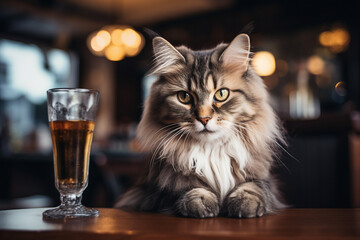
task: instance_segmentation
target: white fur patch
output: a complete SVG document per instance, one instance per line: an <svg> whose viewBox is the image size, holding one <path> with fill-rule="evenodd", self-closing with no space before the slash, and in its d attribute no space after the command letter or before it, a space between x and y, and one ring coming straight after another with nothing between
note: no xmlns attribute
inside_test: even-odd
<svg viewBox="0 0 360 240"><path fill-rule="evenodd" d="M248 160L248 153L240 139L234 137L225 142L220 141L211 143L200 142L193 144L188 144L183 151L179 152L175 155L169 154L166 159L169 163L173 165L175 169L182 171L186 174L193 172L197 175L212 188L215 192L219 193L221 202L229 191L235 187L236 181L233 171L231 162L233 158L237 163L240 169L239 169L242 173Z"/></svg>

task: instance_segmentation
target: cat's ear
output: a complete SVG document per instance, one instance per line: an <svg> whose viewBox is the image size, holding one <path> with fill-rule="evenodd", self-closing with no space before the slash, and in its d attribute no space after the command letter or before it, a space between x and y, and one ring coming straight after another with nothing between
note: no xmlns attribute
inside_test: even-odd
<svg viewBox="0 0 360 240"><path fill-rule="evenodd" d="M153 39L152 44L153 42L153 48L155 59L155 68L153 72L158 74L165 73L173 72L177 70L179 66L178 65L186 62L186 61L183 55L173 46L166 40L163 38L158 36Z"/></svg>
<svg viewBox="0 0 360 240"><path fill-rule="evenodd" d="M249 59L250 49L250 40L248 35L246 34L239 34L239 35L235 37L231 43L228 46L220 57L219 59L225 67L229 67L230 68L241 72L245 72L247 70L249 63L250 57Z"/></svg>

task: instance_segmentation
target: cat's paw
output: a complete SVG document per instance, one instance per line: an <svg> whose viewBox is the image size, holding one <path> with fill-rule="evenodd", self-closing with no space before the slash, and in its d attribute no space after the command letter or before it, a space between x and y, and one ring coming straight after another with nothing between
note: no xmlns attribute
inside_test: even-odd
<svg viewBox="0 0 360 240"><path fill-rule="evenodd" d="M263 216L265 214L266 210L262 195L255 191L248 190L244 188L239 187L239 188L230 194L227 199L225 208L228 216L230 217L243 218L251 218Z"/></svg>
<svg viewBox="0 0 360 240"><path fill-rule="evenodd" d="M205 189L201 188L194 188L186 193L178 202L178 208L181 215L189 217L201 218L216 217L219 213L219 205L217 196L213 193Z"/></svg>

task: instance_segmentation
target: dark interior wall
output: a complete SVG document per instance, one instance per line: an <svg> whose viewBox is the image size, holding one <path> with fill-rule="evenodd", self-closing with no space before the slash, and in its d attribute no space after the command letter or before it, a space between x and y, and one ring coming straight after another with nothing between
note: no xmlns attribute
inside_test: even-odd
<svg viewBox="0 0 360 240"><path fill-rule="evenodd" d="M291 120L287 121L285 125L288 133L288 147L282 152L274 170L275 175L278 177L284 197L289 205L295 207L351 207L351 182L350 165L351 157L349 153L349 135L352 131L351 126L351 121L350 116L346 115L330 115L307 121Z"/></svg>
<svg viewBox="0 0 360 240"><path fill-rule="evenodd" d="M115 104L117 107L115 116L117 121L123 123L129 123L133 121L139 122L142 111L143 100L142 97L142 81L143 77L146 73L146 66L139 66L135 59L126 59L123 63L119 64L116 70L116 76L115 87L116 91L115 98Z"/></svg>
<svg viewBox="0 0 360 240"><path fill-rule="evenodd" d="M281 160L286 167L280 165L277 171L281 185L282 192L288 204L294 207L350 207L351 203L350 182L348 164L349 160L348 149L348 138L347 134L333 134L329 133L324 135L304 135L293 138L290 143L289 151L296 159L284 153Z"/></svg>
<svg viewBox="0 0 360 240"><path fill-rule="evenodd" d="M175 44L188 44L195 48L200 48L204 47L204 43L212 45L222 41L229 41L237 34L243 31L251 30L251 33L269 35L279 35L290 34L305 28L313 27L315 25L325 25L336 22L343 22L350 26L358 26L356 12L354 5L351 1L338 1L334 0L326 1L322 0L314 1L284 1L280 0L268 1L263 1L237 1L234 6L228 9L210 13L200 14L195 16L161 23L151 26L160 33L167 34L169 39L174 41Z"/></svg>

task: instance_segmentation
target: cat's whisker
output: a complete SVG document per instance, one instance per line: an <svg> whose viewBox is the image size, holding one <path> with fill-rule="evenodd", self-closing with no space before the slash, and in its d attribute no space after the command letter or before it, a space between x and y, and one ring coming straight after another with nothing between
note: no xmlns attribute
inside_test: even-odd
<svg viewBox="0 0 360 240"><path fill-rule="evenodd" d="M159 150L163 147L164 144L162 143L166 143L173 135L175 133L178 131L179 131L180 127L176 128L169 132L164 136L156 143L157 147L155 151L156 155L157 154Z"/></svg>
<svg viewBox="0 0 360 240"><path fill-rule="evenodd" d="M250 144L249 140L246 138L245 137L243 132L238 130L239 129L234 128L233 129L234 125L232 122L224 120L227 122L231 125L230 130L233 131L237 131L235 132L239 134L240 135L235 135L236 137L238 136L244 141L246 142L244 143Z"/></svg>
<svg viewBox="0 0 360 240"><path fill-rule="evenodd" d="M188 130L184 140L183 143L184 147L185 146L187 145L186 140L187 142L189 135L190 137L191 132L191 128L190 130Z"/></svg>
<svg viewBox="0 0 360 240"><path fill-rule="evenodd" d="M228 126L224 127L224 129L234 137L239 137L239 135L237 135L237 132L234 132L234 129L230 127L226 127Z"/></svg>
<svg viewBox="0 0 360 240"><path fill-rule="evenodd" d="M251 132L255 134L256 132L251 129L244 124L245 123L240 122L236 122L232 124L234 124L234 125L247 131ZM285 144L285 141L281 138L276 138L279 140ZM272 140L273 139L275 138L273 137L271 137L266 135L265 137L266 137Z"/></svg>
<svg viewBox="0 0 360 240"><path fill-rule="evenodd" d="M188 132L188 133L185 138L184 141L184 145L186 142L186 141L190 135L191 133L191 128Z"/></svg>
<svg viewBox="0 0 360 240"><path fill-rule="evenodd" d="M182 131L182 130L183 129L179 128L164 142L163 147L163 149L166 149L167 147L175 137L179 135Z"/></svg>
<svg viewBox="0 0 360 240"><path fill-rule="evenodd" d="M182 137L187 133L185 129L182 129L182 132L175 145L173 148L173 153L171 154L172 158L175 158L175 153L177 149L177 146Z"/></svg>
<svg viewBox="0 0 360 240"><path fill-rule="evenodd" d="M291 172L290 170L286 165L281 159L282 158L276 157L277 161L281 163L281 165L285 167L290 174Z"/></svg>
<svg viewBox="0 0 360 240"><path fill-rule="evenodd" d="M167 152L169 150L167 149L169 145L172 141L172 140L178 136L178 135L182 133L182 129L178 129L164 144L162 148L162 150L160 156L162 157L166 157L167 155L167 154L163 152Z"/></svg>
<svg viewBox="0 0 360 240"><path fill-rule="evenodd" d="M170 135L177 131L181 129L180 127L177 127L173 129L169 129L172 130L168 132L158 140L156 144L161 145L161 144L164 140L165 139Z"/></svg>
<svg viewBox="0 0 360 240"><path fill-rule="evenodd" d="M167 138L169 134L171 134L172 131L176 129L176 125L178 125L178 123L174 123L165 126L157 130L153 135L153 139L159 139L154 142L149 142L145 145L151 149L153 149L157 144L157 146L153 152L152 156L150 160L150 167L153 165L154 159L156 156L159 149L158 149L162 140L163 139ZM158 136L162 134L166 131L172 130L171 129L173 130L167 133L163 136L159 138ZM149 146L150 144L150 148ZM172 129L173 128L175 129Z"/></svg>
<svg viewBox="0 0 360 240"><path fill-rule="evenodd" d="M158 139L158 136L164 132L167 131L171 130L171 128L175 128L173 130L177 127L174 127L179 124L177 123L172 123L174 124L167 125L161 128L154 133L153 137L154 139ZM154 146L158 144L161 140L169 134L169 132L164 135L165 136L160 137L158 141L148 143L151 145L150 149L154 148Z"/></svg>
<svg viewBox="0 0 360 240"><path fill-rule="evenodd" d="M233 123L229 121L226 121L232 124L231 125L238 127L241 129L254 133L252 130L246 127L242 124L243 125L239 124ZM292 158L298 162L300 162L294 157L285 149L276 141L273 141L273 143L275 143L277 145ZM279 157L276 157L277 161L278 161L290 172L289 168L286 165ZM239 131L241 130L233 129L241 135L243 140L247 141L249 143L246 138L243 137L243 132ZM272 139L274 138L271 138L267 136L268 138ZM237 123L239 123L238 121Z"/></svg>
<svg viewBox="0 0 360 240"><path fill-rule="evenodd" d="M274 143L279 147L289 156L294 160L299 163L300 161L291 154L279 143L276 140L272 142ZM255 132L254 131L250 129L245 127L244 125L234 124L234 125L239 127L247 131L251 132L255 134ZM285 140L281 139L279 139L282 143L286 145ZM268 138L272 140L274 138L272 138L268 136L265 136ZM241 122L236 122L239 123Z"/></svg>
<svg viewBox="0 0 360 240"><path fill-rule="evenodd" d="M300 161L293 156L283 147L276 141L273 141L273 143L274 143L279 147L292 158L296 161L298 162ZM280 157L275 156L277 161L281 163L281 165L282 165L286 168L288 172L290 172L289 168L286 165L281 159ZM242 126L235 124L234 125L236 126L247 131L252 132L252 130ZM266 136L269 138L271 137Z"/></svg>
<svg viewBox="0 0 360 240"><path fill-rule="evenodd" d="M169 132L164 136L158 140L156 144L157 146L154 152L153 153L152 157L150 162L153 163L154 160L157 156L162 147L163 144L161 144L165 141L167 141L167 139L171 138L172 134L180 129L180 127L178 127L174 129Z"/></svg>
<svg viewBox="0 0 360 240"><path fill-rule="evenodd" d="M286 150L282 145L275 141L274 143L278 145L278 147L279 147L289 156L294 160L299 163L300 163L300 161Z"/></svg>
<svg viewBox="0 0 360 240"><path fill-rule="evenodd" d="M172 128L176 128L174 127L178 125L178 123L172 123L174 124L170 124L163 127L158 130L154 133L154 137L156 137L162 133L163 132L167 131Z"/></svg>
<svg viewBox="0 0 360 240"><path fill-rule="evenodd" d="M289 173L290 171L288 167L287 167L285 163L280 159L282 158L276 157L276 160L280 162L282 166L283 165L288 171ZM283 150L289 154L284 148ZM294 160L299 161L297 159ZM274 142L277 144L279 143ZM239 131L238 131L239 133L241 132ZM281 146L280 146L281 148L283 147ZM290 156L292 157L291 154Z"/></svg>
<svg viewBox="0 0 360 240"><path fill-rule="evenodd" d="M244 146L247 150L248 152L249 150L250 145L251 147L251 142L245 137L243 132L238 130L235 128L232 128L230 129L232 133L233 131L233 135L238 138L239 136L241 140L244 144Z"/></svg>
<svg viewBox="0 0 360 240"><path fill-rule="evenodd" d="M230 134L231 135L236 138L239 137L236 132L232 131L234 130L230 128L224 128L226 132Z"/></svg>

